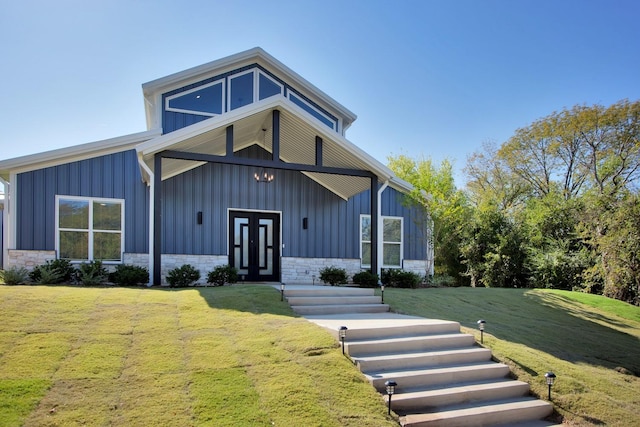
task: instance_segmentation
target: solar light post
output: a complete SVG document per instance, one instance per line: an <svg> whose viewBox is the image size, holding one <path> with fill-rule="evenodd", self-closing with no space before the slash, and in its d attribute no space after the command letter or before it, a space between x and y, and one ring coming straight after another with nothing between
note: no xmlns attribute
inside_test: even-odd
<svg viewBox="0 0 640 427"><path fill-rule="evenodd" d="M390 416L391 408L391 402L392 396L395 392L395 388L397 385L396 381L391 380L389 380L385 382L386 390L388 398L388 413Z"/></svg>
<svg viewBox="0 0 640 427"><path fill-rule="evenodd" d="M281 293L281 301L285 300L284 299L285 283L281 283L280 287Z"/></svg>
<svg viewBox="0 0 640 427"><path fill-rule="evenodd" d="M548 400L551 401L551 390L555 380L556 376L553 372L549 372L545 373L546 382L548 386Z"/></svg>
<svg viewBox="0 0 640 427"><path fill-rule="evenodd" d="M481 335L481 344L483 344L483 335L485 327L486 321L481 319L477 321L478 327L480 331Z"/></svg>
<svg viewBox="0 0 640 427"><path fill-rule="evenodd" d="M339 329L339 337L341 342L342 348L342 353L344 356L345 352L345 348L344 345L346 337L346 333L348 329L346 326L341 326Z"/></svg>

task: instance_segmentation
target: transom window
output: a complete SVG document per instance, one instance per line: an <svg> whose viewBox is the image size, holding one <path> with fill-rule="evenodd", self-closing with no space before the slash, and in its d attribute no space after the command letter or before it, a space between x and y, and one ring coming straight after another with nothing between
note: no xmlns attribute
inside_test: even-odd
<svg viewBox="0 0 640 427"><path fill-rule="evenodd" d="M59 258L78 262L96 260L100 260L106 263L121 263L124 250L124 240L123 236L124 224L124 200L118 199L89 198L70 196L56 196L56 248Z"/></svg>
<svg viewBox="0 0 640 427"><path fill-rule="evenodd" d="M223 114L224 85L224 80L219 80L209 84L195 88L185 92L171 96L166 98L166 110L170 111L211 116Z"/></svg>
<svg viewBox="0 0 640 427"><path fill-rule="evenodd" d="M402 264L403 250L403 217L382 217L383 229L383 249L382 253L383 263L382 268L401 268ZM371 267L371 246L372 242L371 233L371 215L360 215L360 222L361 260L362 267Z"/></svg>

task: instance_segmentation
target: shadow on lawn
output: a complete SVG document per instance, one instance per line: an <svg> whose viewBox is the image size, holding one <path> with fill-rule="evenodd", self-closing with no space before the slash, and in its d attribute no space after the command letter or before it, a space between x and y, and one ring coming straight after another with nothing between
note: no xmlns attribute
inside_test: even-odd
<svg viewBox="0 0 640 427"><path fill-rule="evenodd" d="M531 347L574 363L582 362L612 369L619 367L625 368L636 375L640 375L640 360L637 356L640 352L640 325L632 321L626 322L622 319L598 313L579 303L563 296L554 294L520 289L503 289L461 288L448 295L446 290L432 292L425 289L423 305L419 311L412 310L414 314L458 321L468 328L477 329L477 319L487 320L485 332L497 338ZM451 308L452 301L456 301L456 308Z"/></svg>
<svg viewBox="0 0 640 427"><path fill-rule="evenodd" d="M189 288L197 290L211 308L240 311L256 314L269 314L286 316L291 317L300 317L290 307L286 301L280 301L280 292L271 286L265 285L255 285L236 284L217 287L199 287Z"/></svg>

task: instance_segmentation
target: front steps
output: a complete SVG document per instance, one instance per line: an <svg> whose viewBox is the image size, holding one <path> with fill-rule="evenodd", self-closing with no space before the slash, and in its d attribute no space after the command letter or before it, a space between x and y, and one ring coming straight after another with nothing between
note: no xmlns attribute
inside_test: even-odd
<svg viewBox="0 0 640 427"><path fill-rule="evenodd" d="M508 366L493 361L490 350L477 345L473 336L461 333L457 322L403 316L388 312L389 306L381 302L372 289L320 286L287 288L284 294L294 311L327 328L337 337L338 325L348 327L344 350L378 391L386 397L385 382L392 379L398 383L391 401L392 410L397 413L403 426L463 426L516 425L540 427L554 425L542 420L551 414L553 409L550 403L530 397L528 383L510 379Z"/></svg>
<svg viewBox="0 0 640 427"><path fill-rule="evenodd" d="M392 408L399 416L402 426L480 426L506 424L515 425L543 419L553 413L551 404L529 396L529 384L510 379L510 368L504 364L493 362L490 350L478 346L472 335L459 333L459 323L443 321L440 325L437 321L406 334L395 328L378 327L371 330L348 330L344 349L376 389L386 397L385 382L391 379L398 384L392 397ZM375 334L377 339L370 338Z"/></svg>
<svg viewBox="0 0 640 427"><path fill-rule="evenodd" d="M302 288L296 287L284 290L284 294L292 308L297 314L304 315L342 314L353 313L383 313L389 311L389 305L381 303L381 297L374 295L374 289L344 287L322 286L309 286Z"/></svg>

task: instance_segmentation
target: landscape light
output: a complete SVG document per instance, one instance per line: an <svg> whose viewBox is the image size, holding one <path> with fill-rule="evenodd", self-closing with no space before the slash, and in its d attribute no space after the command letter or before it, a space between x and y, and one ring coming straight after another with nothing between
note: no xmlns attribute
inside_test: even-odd
<svg viewBox="0 0 640 427"><path fill-rule="evenodd" d="M345 352L345 349L344 344L346 337L346 333L348 329L346 326L341 326L339 329L339 336L342 346L342 353L344 356Z"/></svg>
<svg viewBox="0 0 640 427"><path fill-rule="evenodd" d="M556 376L553 372L549 372L545 373L546 382L548 386L548 400L551 400L551 390L555 380Z"/></svg>
<svg viewBox="0 0 640 427"><path fill-rule="evenodd" d="M381 293L381 303L384 304L384 295L385 285L380 280L379 285L380 283Z"/></svg>
<svg viewBox="0 0 640 427"><path fill-rule="evenodd" d="M285 287L285 283L281 283L280 287L281 293L281 301L285 300L284 299L284 293Z"/></svg>
<svg viewBox="0 0 640 427"><path fill-rule="evenodd" d="M395 392L395 388L397 384L394 380L389 380L385 382L387 397L388 395L388 413L390 416L391 408L391 402L392 396Z"/></svg>
<svg viewBox="0 0 640 427"><path fill-rule="evenodd" d="M477 321L478 327L481 333L481 344L483 344L483 334L485 327L486 321L481 319Z"/></svg>

